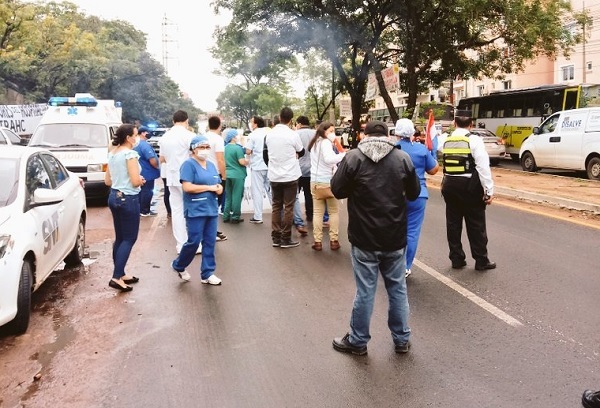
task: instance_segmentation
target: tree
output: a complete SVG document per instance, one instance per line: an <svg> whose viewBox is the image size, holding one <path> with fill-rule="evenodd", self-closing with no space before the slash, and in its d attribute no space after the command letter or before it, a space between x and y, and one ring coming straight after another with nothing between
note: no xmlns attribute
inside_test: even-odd
<svg viewBox="0 0 600 408"><path fill-rule="evenodd" d="M163 68L146 50L146 35L125 21L107 21L80 13L75 5L67 2L40 4L10 0L0 2L0 81L23 94L26 102L31 103L46 101L52 96L71 96L78 92L90 93L99 99L113 99L122 102L124 119L128 122L141 122L156 121L164 125L171 125L173 111L180 109L188 111L192 125L201 111L193 106L193 102L183 97L177 84L167 76Z"/></svg>
<svg viewBox="0 0 600 408"><path fill-rule="evenodd" d="M332 73L332 66L330 61L320 55L318 51L313 49L304 54L304 67L301 71L304 82L308 84L306 89L304 102L306 109L306 116L319 120L323 120L325 116L330 109L334 102L336 97L341 93L341 88L339 82L334 79Z"/></svg>

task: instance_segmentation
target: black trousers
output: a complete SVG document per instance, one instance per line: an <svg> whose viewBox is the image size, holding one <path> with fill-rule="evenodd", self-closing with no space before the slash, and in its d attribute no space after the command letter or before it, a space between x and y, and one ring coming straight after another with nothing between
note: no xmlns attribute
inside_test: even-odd
<svg viewBox="0 0 600 408"><path fill-rule="evenodd" d="M459 263L465 260L466 256L461 243L463 223L464 219L472 256L475 260L476 265L483 265L489 262L487 247L486 217L485 215L486 205L483 199L483 189L469 178L457 176L445 176L443 182L441 191L446 204L446 219L447 237L449 248L449 258L454 263ZM474 177L479 177L475 173Z"/></svg>
<svg viewBox="0 0 600 408"><path fill-rule="evenodd" d="M313 204L311 191L310 184L310 177L300 177L298 181L298 194L302 188L305 200L305 206L306 218L308 222L312 221L313 217Z"/></svg>

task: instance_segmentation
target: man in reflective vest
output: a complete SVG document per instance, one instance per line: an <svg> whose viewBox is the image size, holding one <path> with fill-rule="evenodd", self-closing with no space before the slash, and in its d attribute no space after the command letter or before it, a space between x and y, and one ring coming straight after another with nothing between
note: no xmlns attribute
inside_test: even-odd
<svg viewBox="0 0 600 408"><path fill-rule="evenodd" d="M485 211L487 206L493 202L494 186L489 163L489 159L483 140L478 136L469 134L472 122L471 111L457 111L454 122L456 129L446 140L443 145L443 158L444 178L442 186L442 192L446 205L446 217L447 237L449 248L449 256L453 268L458 269L466 267L466 256L461 243L463 218L465 222L472 256L475 260L475 270L486 270L496 268L496 264L489 260L487 250L488 237L487 239Z"/></svg>

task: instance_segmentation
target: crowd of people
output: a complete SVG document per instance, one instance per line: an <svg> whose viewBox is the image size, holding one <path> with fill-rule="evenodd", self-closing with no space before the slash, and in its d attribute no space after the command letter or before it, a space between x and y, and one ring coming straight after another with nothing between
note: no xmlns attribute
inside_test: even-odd
<svg viewBox="0 0 600 408"><path fill-rule="evenodd" d="M407 353L410 348L409 306L406 279L411 275L428 197L425 174L434 175L442 166L444 173L441 191L446 205L446 230L451 267L459 269L468 265L461 240L464 222L476 271L486 271L497 267L488 257L485 209L494 199L494 185L483 141L469 132L472 122L469 111L456 111L453 132L439 137L427 146L417 139L414 124L408 119L399 119L395 125L395 136L389 136L387 123L368 121L357 148L346 151L336 137L334 124L326 121L311 127L307 116L298 116L295 122L293 111L284 106L271 129L262 117L253 115L249 123L250 132L244 144L237 129L223 130L219 116L209 117L207 133L197 134L190 129L187 112L178 110L173 116L173 126L161 137L159 157L146 141L147 128L124 123L116 130L104 181L110 188L108 203L112 215L115 234L112 253L113 269L109 287L128 293L141 279L126 272L127 263L139 233L140 217L157 216L150 208L156 178L163 178L166 214L170 219L177 257L171 262L171 269L186 283L193 278L187 269L197 254L201 254L200 282L209 285L221 285L222 281L216 274L215 242L227 240L227 236L218 230L219 216L224 223L239 224L244 221L241 209L247 173L250 168L253 211L249 223L262 225L264 199L271 204L271 246L285 249L299 246L293 235L294 228L301 236L309 234L305 223L312 223L312 250L323 251L324 228L328 227L329 249L339 251L339 200L347 199L348 237L356 290L347 333L332 340L335 351L365 356L371 335L369 329L379 274L383 278L389 301L388 325L396 353ZM582 396L583 407L600 408L600 391L586 390ZM304 197L304 215L300 198L301 191ZM437 160L441 151L442 165Z"/></svg>

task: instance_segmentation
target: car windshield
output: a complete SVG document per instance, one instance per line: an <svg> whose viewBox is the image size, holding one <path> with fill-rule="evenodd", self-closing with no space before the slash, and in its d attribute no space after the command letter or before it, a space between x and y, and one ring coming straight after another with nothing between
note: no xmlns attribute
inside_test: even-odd
<svg viewBox="0 0 600 408"><path fill-rule="evenodd" d="M0 208L10 205L15 199L17 194L19 159L0 158L0 167L2 170L0 173L0 191Z"/></svg>
<svg viewBox="0 0 600 408"><path fill-rule="evenodd" d="M38 127L33 135L29 144L31 146L35 146L51 148L68 147L86 147L90 148L101 147L106 147L108 142L107 129L104 125L98 124L45 124Z"/></svg>

